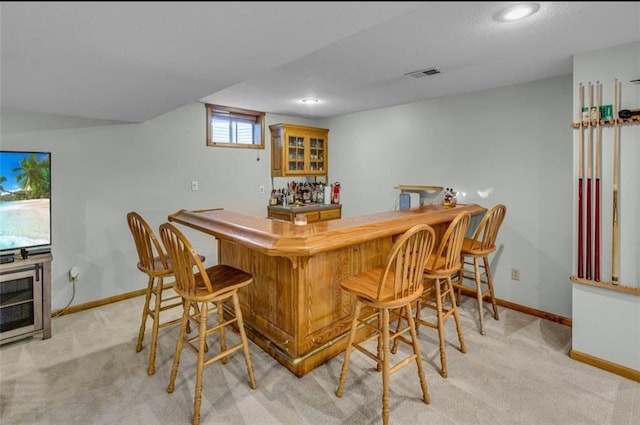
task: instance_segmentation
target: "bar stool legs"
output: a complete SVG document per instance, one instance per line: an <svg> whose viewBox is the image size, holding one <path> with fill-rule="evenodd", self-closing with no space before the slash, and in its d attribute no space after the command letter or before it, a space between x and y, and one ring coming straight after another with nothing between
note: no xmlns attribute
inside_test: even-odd
<svg viewBox="0 0 640 425"><path fill-rule="evenodd" d="M484 297L488 292L492 303L494 319L499 321L499 316L495 299L494 291L490 269L487 256L481 256L482 264L480 264L480 258L473 256L474 278L476 289L476 296L478 304L480 328L480 332L483 336L485 334L484 327L484 318L483 305ZM483 291L482 286L483 284L487 285L487 291ZM468 271L466 270L462 270L462 274ZM465 264L471 264L466 262L465 262ZM460 293L460 288L458 292Z"/></svg>
<svg viewBox="0 0 640 425"><path fill-rule="evenodd" d="M244 328L238 295L235 293L231 296L236 319L224 320L222 302L218 306L218 323L214 326L208 327L207 322L209 311L207 302L200 303L197 319L190 317L197 320L199 332L197 338L197 346L190 344L194 339L185 340L186 329L190 319L189 308L191 303L187 300L183 301L184 309L181 327L179 333L167 392L172 393L175 388L175 382L179 366L181 353L185 342L187 342L187 346L197 351L196 377L194 403L193 425L198 425L200 421L200 415L203 383L202 378L204 367L218 360L227 364L227 355L241 348L243 349L249 380L250 388L254 389L257 387L256 383L248 345L248 340ZM236 321L242 342L227 349L224 327L229 325ZM220 353L205 360L205 354L208 350L206 338L213 333L220 333Z"/></svg>
<svg viewBox="0 0 640 425"><path fill-rule="evenodd" d="M148 284L145 295L145 301L144 306L142 312L141 324L139 330L136 347L136 352L141 352L142 348L143 341L146 328L146 320L149 314L149 307L150 301L154 280L153 276L149 276L148 280Z"/></svg>
<svg viewBox="0 0 640 425"><path fill-rule="evenodd" d="M144 336L146 329L147 316L151 316L152 320L152 330L150 347L149 362L147 373L151 377L155 372L155 363L157 351L157 344L159 329L179 323L181 319L175 319L162 323L160 319L161 312L167 310L180 306L181 302L176 302L180 297L175 294L163 300L163 292L170 288L164 288L163 277L159 277L149 276L148 285L145 296L145 302L142 313L142 317L136 347L136 352L140 352L143 346ZM150 307L152 295L154 298L154 306L152 310ZM187 325L188 334L191 330Z"/></svg>
<svg viewBox="0 0 640 425"><path fill-rule="evenodd" d="M343 364L336 393L336 397L342 397L349 367L350 357L355 347L377 362L377 370L382 372L382 382L383 386L382 397L382 417L384 425L389 424L389 387L390 375L408 364L415 359L424 403L429 405L430 399L416 332L416 324L411 313L411 305L407 305L401 308L407 311L408 327L404 329L398 329L392 335L390 331L390 309L382 307L377 314L378 328L376 334L358 342L355 341L358 325L367 321L359 319L362 303L357 301L353 314L353 318ZM399 340L410 343L400 335L410 331L413 354L392 367L390 366L391 344L391 339L394 339L394 348ZM364 348L363 344L377 338L377 357Z"/></svg>
<svg viewBox="0 0 640 425"><path fill-rule="evenodd" d="M443 279L438 278L434 279L433 288L435 292L435 305L426 302L423 306L436 310L436 323L420 318L424 299L418 299L416 310L416 329L419 333L419 325L422 324L438 330L440 358L441 362L441 375L444 379L448 376L446 358L444 319L453 314L461 352L466 353L467 351L459 316L455 297L452 284L450 277ZM444 306L448 295L451 307L447 310Z"/></svg>
<svg viewBox="0 0 640 425"><path fill-rule="evenodd" d="M346 380L347 372L349 367L349 363L352 351L357 329L358 322L358 318L360 314L361 308L361 302L356 302L355 308L353 312L353 317L352 321L351 328L345 351L345 355L342 367L337 390L336 391L336 397L342 397Z"/></svg>

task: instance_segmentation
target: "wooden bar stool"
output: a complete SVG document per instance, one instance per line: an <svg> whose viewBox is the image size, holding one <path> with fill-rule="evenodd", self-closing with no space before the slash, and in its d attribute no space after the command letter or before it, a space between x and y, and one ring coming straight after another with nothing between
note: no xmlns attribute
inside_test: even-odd
<svg viewBox="0 0 640 425"><path fill-rule="evenodd" d="M165 223L160 226L161 238L173 266L175 281L174 289L183 299L183 313L167 393L173 393L181 354L184 343L197 354L197 363L194 405L193 425L198 425L200 421L200 410L202 390L202 375L204 367L218 360L226 364L228 355L238 350L243 349L251 389L256 389L256 384L238 296L238 290L252 283L253 279L251 274L226 265L217 265L205 268L190 242L176 227L169 223ZM224 327L236 325L240 335L241 342L231 347L227 347ZM209 351L205 338L218 332L220 340L220 351L205 359L205 352ZM214 325L209 326L207 322L209 312L208 307L209 303L217 304L218 319ZM225 321L223 310L223 301L232 301L235 317ZM198 335L185 340L185 335L190 319L198 325ZM189 313L191 303L197 303L200 311L193 315Z"/></svg>
<svg viewBox="0 0 640 425"><path fill-rule="evenodd" d="M390 375L415 360L422 390L424 403L429 404L429 395L414 323L411 312L411 305L423 292L423 270L426 259L433 248L435 236L433 229L427 225L417 225L408 230L394 244L388 256L387 265L383 268L376 268L350 277L340 282L343 289L356 296L356 301L354 306L352 323L336 395L342 397L351 354L355 347L377 363L377 371L382 370L383 391L382 398L382 410L383 424L389 424L389 379ZM396 344L399 340L412 346L414 354L390 367L390 342ZM391 333L389 327L390 311L407 310L408 326ZM363 345L377 338L377 352L373 353ZM359 324L373 332L359 333L365 337L356 341ZM373 309L373 313L359 317L363 306ZM402 335L410 331L411 340L407 339Z"/></svg>
<svg viewBox="0 0 640 425"><path fill-rule="evenodd" d="M464 279L474 281L479 313L480 333L484 336L483 305L484 297L488 295L492 303L495 320L499 320L488 256L496 250L495 244L500 227L506 215L506 206L497 204L487 212L479 224L472 238L464 238L461 252L462 258L462 265L458 278L453 284L458 290L458 304L460 300L461 292L464 287ZM482 285L486 285L487 289L483 291Z"/></svg>
<svg viewBox="0 0 640 425"><path fill-rule="evenodd" d="M446 230L437 249L429 256L424 269L424 276L426 280L426 288L421 297L417 299L416 314L416 331L421 324L437 329L439 337L439 346L441 362L441 376L447 378L444 320L450 316L454 316L461 352L466 354L466 347L460 322L452 282L452 277L458 274L461 267L461 252L462 244L470 223L470 214L463 210L455 217ZM421 318L421 311L423 306L436 311L436 323L431 321ZM449 299L450 308L445 308L447 296Z"/></svg>
<svg viewBox="0 0 640 425"><path fill-rule="evenodd" d="M136 212L128 212L127 221L135 243L139 260L137 264L138 269L148 276L148 282L145 295L145 301L142 313L142 317L136 347L136 352L141 352L148 317L152 318L152 330L148 368L147 372L149 376L155 374L155 364L158 333L159 329L181 322L179 318L162 322L160 317L162 312L182 306L181 297L172 291L174 282L164 283L164 279L174 277L170 262L148 223ZM153 297L155 306L149 308ZM166 291L169 296L164 296ZM204 261L204 257L200 258Z"/></svg>

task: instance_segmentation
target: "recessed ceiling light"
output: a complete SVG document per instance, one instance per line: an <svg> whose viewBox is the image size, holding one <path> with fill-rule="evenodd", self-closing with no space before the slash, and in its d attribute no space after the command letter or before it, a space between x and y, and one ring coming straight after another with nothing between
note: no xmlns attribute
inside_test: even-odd
<svg viewBox="0 0 640 425"><path fill-rule="evenodd" d="M303 100L302 98L302 103L307 104L314 104L319 103L319 100L316 98L304 98Z"/></svg>
<svg viewBox="0 0 640 425"><path fill-rule="evenodd" d="M503 10L496 15L495 15L494 19L499 22L510 22L522 19L532 15L537 12L540 7L539 3L523 3L521 4L513 5Z"/></svg>

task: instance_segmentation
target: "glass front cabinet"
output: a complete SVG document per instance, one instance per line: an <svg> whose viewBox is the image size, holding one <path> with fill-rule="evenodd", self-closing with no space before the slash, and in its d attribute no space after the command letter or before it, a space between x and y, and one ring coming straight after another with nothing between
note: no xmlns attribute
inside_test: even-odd
<svg viewBox="0 0 640 425"><path fill-rule="evenodd" d="M271 131L271 173L272 177L293 176L326 176L328 172L328 129L303 126L291 124L276 124L269 127Z"/></svg>

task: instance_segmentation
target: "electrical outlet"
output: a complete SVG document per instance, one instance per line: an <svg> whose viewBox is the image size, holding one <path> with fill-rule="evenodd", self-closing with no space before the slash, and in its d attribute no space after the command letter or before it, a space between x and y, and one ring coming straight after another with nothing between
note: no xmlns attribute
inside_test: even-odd
<svg viewBox="0 0 640 425"><path fill-rule="evenodd" d="M198 191L198 181L192 181L191 184L191 190L194 191Z"/></svg>
<svg viewBox="0 0 640 425"><path fill-rule="evenodd" d="M520 270L515 268L512 268L511 271L511 279L515 281L519 281L520 279Z"/></svg>
<svg viewBox="0 0 640 425"><path fill-rule="evenodd" d="M260 194L264 194L265 192L265 187L263 186L259 186L259 192Z"/></svg>
<svg viewBox="0 0 640 425"><path fill-rule="evenodd" d="M75 282L77 279L79 275L79 268L76 266L72 266L69 271L69 280L73 282Z"/></svg>

